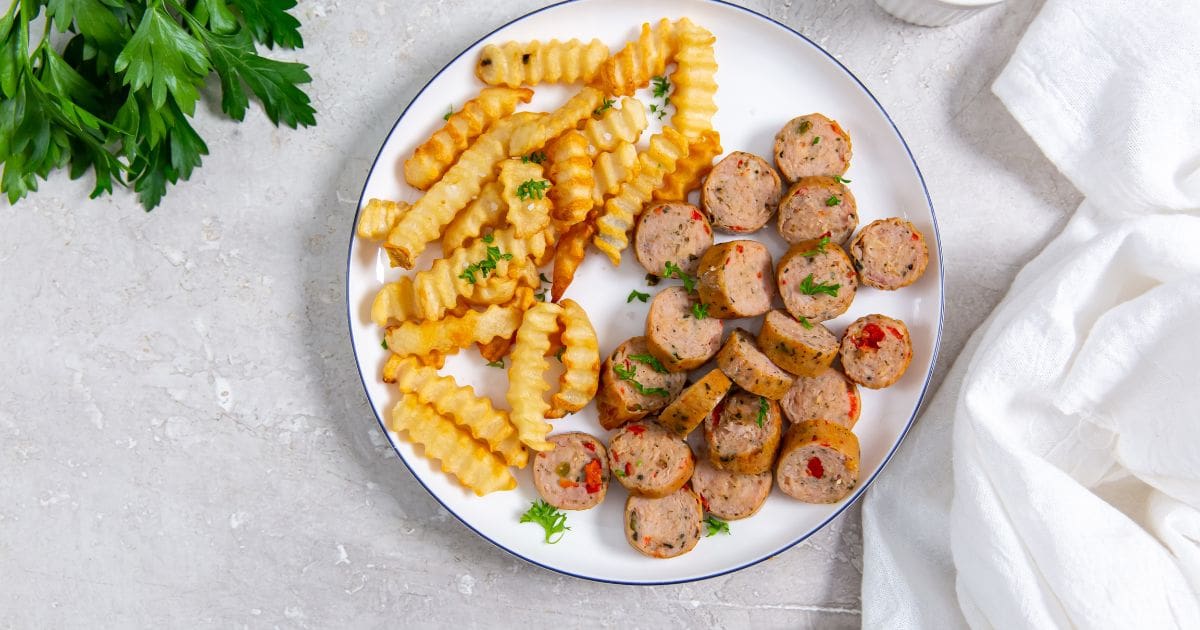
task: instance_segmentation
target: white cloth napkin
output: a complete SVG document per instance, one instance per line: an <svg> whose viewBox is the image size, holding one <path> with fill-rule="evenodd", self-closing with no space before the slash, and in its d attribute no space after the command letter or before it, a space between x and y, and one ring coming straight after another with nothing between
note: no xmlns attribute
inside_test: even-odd
<svg viewBox="0 0 1200 630"><path fill-rule="evenodd" d="M1200 2L1048 0L992 89L1085 199L1061 235L1019 273L1005 298L974 336L896 457L868 493L863 510L864 548L863 627L910 628L983 627L1200 628Z"/></svg>

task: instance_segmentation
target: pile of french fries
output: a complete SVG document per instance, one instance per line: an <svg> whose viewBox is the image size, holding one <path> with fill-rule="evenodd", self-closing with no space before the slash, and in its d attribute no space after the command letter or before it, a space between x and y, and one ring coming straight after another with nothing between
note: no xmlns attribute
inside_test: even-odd
<svg viewBox="0 0 1200 630"><path fill-rule="evenodd" d="M517 487L510 467L526 467L530 451L550 450L550 420L583 409L597 392L600 361L596 332L583 308L563 296L584 257L589 241L617 266L636 219L652 200L686 200L723 150L711 120L716 110L714 35L684 18L643 25L638 37L611 56L602 41L507 42L482 48L475 74L488 86L456 112L404 162L405 181L423 194L416 202L372 199L361 209L357 236L381 243L393 266L411 270L430 244L440 244L443 255L426 268L382 286L371 307L373 321L386 331L385 344L392 353L383 369L383 381L397 385L401 397L392 412L390 428L423 448L425 454L478 495ZM474 344L490 363L509 359L508 412L438 371L448 356ZM640 150L636 146L648 125L646 105L633 96L673 64L670 122ZM516 111L534 97L530 85L577 82L583 86L556 111L544 113ZM549 356L558 357L564 367L556 391L547 401ZM543 300L539 267L553 262L550 302Z"/></svg>

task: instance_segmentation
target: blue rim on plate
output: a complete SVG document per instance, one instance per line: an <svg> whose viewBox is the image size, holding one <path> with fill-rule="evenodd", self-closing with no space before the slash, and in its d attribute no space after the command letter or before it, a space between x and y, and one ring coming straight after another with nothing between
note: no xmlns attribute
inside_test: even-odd
<svg viewBox="0 0 1200 630"><path fill-rule="evenodd" d="M804 35L785 24L751 9L723 0L703 0L710 3L727 6L747 13L754 17L786 30L823 54L851 78L873 102L891 126L904 148L918 177L930 211L937 249L939 293L937 331L929 369L913 412L892 448L872 476L859 486L856 492L816 528L775 551L750 560L735 567L697 577L649 582L636 582L607 579L578 574L544 564L523 555L490 538L474 527L455 512L423 482L400 453L393 441L387 438L393 450L415 479L439 504L470 530L497 547L529 563L560 574L592 581L615 584L647 586L685 583L705 580L742 570L791 549L825 527L861 498L869 486L888 464L911 428L924 402L938 359L944 322L944 263L936 213L922 173L908 144L887 111L861 80L834 56ZM511 20L487 33L468 46L431 77L400 114L389 131L372 164L360 195L354 219L350 227L350 236L347 254L346 288L347 300L347 322L352 348L357 347L352 324L353 313L350 301L349 285L355 233L370 173L374 171L384 147L409 109L441 74L464 54L500 30L549 9L588 0L564 0L530 12ZM387 437L388 431L386 424L377 411L368 389L358 355L353 353L363 388L379 426Z"/></svg>

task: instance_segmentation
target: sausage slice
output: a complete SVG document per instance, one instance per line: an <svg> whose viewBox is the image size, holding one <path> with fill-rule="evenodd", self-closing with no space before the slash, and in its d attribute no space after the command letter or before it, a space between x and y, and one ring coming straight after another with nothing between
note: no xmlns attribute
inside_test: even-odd
<svg viewBox="0 0 1200 630"><path fill-rule="evenodd" d="M688 273L694 273L699 258L713 243L712 230L707 219L696 207L685 202L655 204L642 214L638 221L634 239L634 249L637 260L647 272L661 277L665 275L665 263L671 262Z"/></svg>
<svg viewBox="0 0 1200 630"><path fill-rule="evenodd" d="M697 381L682 392L678 398L662 411L658 419L659 424L683 439L706 418L720 402L733 384L720 369L712 369Z"/></svg>
<svg viewBox="0 0 1200 630"><path fill-rule="evenodd" d="M646 338L639 336L625 341L607 358L601 368L597 401L598 416L604 429L613 429L630 420L640 419L665 407L683 388L686 378L686 373L659 372L653 355L649 351Z"/></svg>
<svg viewBox="0 0 1200 630"><path fill-rule="evenodd" d="M692 487L699 496L705 511L721 519L730 520L744 519L756 513L769 495L772 487L772 474L770 470L757 474L745 474L726 471L715 468L709 461L699 461L692 476Z"/></svg>
<svg viewBox="0 0 1200 630"><path fill-rule="evenodd" d="M719 318L740 318L761 315L770 309L774 293L771 254L761 242L747 240L735 240L713 246L704 253L699 262L697 287L702 303L708 306L708 315Z"/></svg>
<svg viewBox="0 0 1200 630"><path fill-rule="evenodd" d="M586 510L600 503L605 496L609 477L609 470L606 448L597 438L583 432L572 432L549 436L548 440L556 446L553 450L538 452L534 460L533 477L538 492L546 502L560 509L573 510Z"/></svg>
<svg viewBox="0 0 1200 630"><path fill-rule="evenodd" d="M815 419L825 419L852 429L859 417L861 409L861 399L857 386L839 370L831 368L814 377L799 377L780 403L783 413L793 424Z"/></svg>
<svg viewBox="0 0 1200 630"><path fill-rule="evenodd" d="M857 288L857 275L849 258L841 247L833 243L825 243L820 240L811 240L794 244L781 259L777 271L777 280L780 294L789 313L798 318L803 317L815 322L836 318L848 309L855 296Z"/></svg>
<svg viewBox="0 0 1200 630"><path fill-rule="evenodd" d="M743 391L739 391L726 398L725 402L705 422L705 436L708 447L709 460L717 469L747 474L759 474L770 469L780 442L782 431L782 419L777 402Z"/></svg>
<svg viewBox="0 0 1200 630"><path fill-rule="evenodd" d="M683 287L674 286L660 291L652 301L646 321L646 336L648 349L669 372L682 372L699 367L715 355L720 348L723 329L723 320L707 316L697 308L698 304Z"/></svg>
<svg viewBox="0 0 1200 630"><path fill-rule="evenodd" d="M848 378L858 384L871 389L881 389L894 384L905 372L912 359L912 349L910 336L907 327L902 321L878 314L871 314L856 320L844 332L840 349L844 371Z"/></svg>
<svg viewBox="0 0 1200 630"><path fill-rule="evenodd" d="M807 240L828 236L832 242L844 246L850 238L859 223L855 197L845 185L832 177L822 176L803 177L791 187L780 203L777 221L778 231L785 240L792 244Z"/></svg>
<svg viewBox="0 0 1200 630"><path fill-rule="evenodd" d="M626 539L634 549L648 556L659 558L669 558L681 555L693 549L700 538L703 515L702 505L696 493L690 487L684 487L663 498L652 498L630 495L625 504L624 525Z"/></svg>
<svg viewBox="0 0 1200 630"><path fill-rule="evenodd" d="M798 376L814 376L826 370L838 353L838 338L821 323L802 322L779 310L774 310L767 313L758 337L758 346L773 363Z"/></svg>
<svg viewBox="0 0 1200 630"><path fill-rule="evenodd" d="M781 491L794 498L811 503L834 503L846 497L857 484L860 452L858 439L850 430L838 424L824 420L811 420L792 426L787 432L776 468L776 481Z"/></svg>
<svg viewBox="0 0 1200 630"><path fill-rule="evenodd" d="M737 329L729 337L717 356L718 367L732 380L742 388L753 394L776 400L783 397L791 386L795 377L775 364L759 349L751 335L743 329Z"/></svg>
<svg viewBox="0 0 1200 630"><path fill-rule="evenodd" d="M923 275L929 260L928 248L923 236L910 222L900 218L890 218L875 221L863 228L850 244L850 253L862 284L885 290L894 290L910 285Z"/></svg>
<svg viewBox="0 0 1200 630"><path fill-rule="evenodd" d="M694 455L686 442L652 422L637 422L622 427L610 440L609 455L609 465L619 482L632 493L652 497L660 497L671 493L683 486L690 478L694 468Z"/></svg>
<svg viewBox="0 0 1200 630"><path fill-rule="evenodd" d="M738 151L734 151L717 163L708 175L702 188L702 203L715 229L732 233L748 233L756 231L765 225L778 206L782 187L779 175L765 160L754 154Z"/></svg>
<svg viewBox="0 0 1200 630"><path fill-rule="evenodd" d="M851 138L836 122L817 112L792 119L776 134L774 149L775 163L783 177L790 183L808 176L842 176L848 168L852 154Z"/></svg>

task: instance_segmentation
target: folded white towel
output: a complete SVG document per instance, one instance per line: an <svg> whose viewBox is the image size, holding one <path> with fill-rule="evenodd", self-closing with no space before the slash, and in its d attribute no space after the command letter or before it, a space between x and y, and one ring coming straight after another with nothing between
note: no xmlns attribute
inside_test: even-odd
<svg viewBox="0 0 1200 630"><path fill-rule="evenodd" d="M868 493L863 510L864 546L863 622L865 627L1015 627L1200 628L1200 2L1048 0L993 89L1060 171L1086 196L1065 230L1018 275L1004 300L976 333L892 463Z"/></svg>

